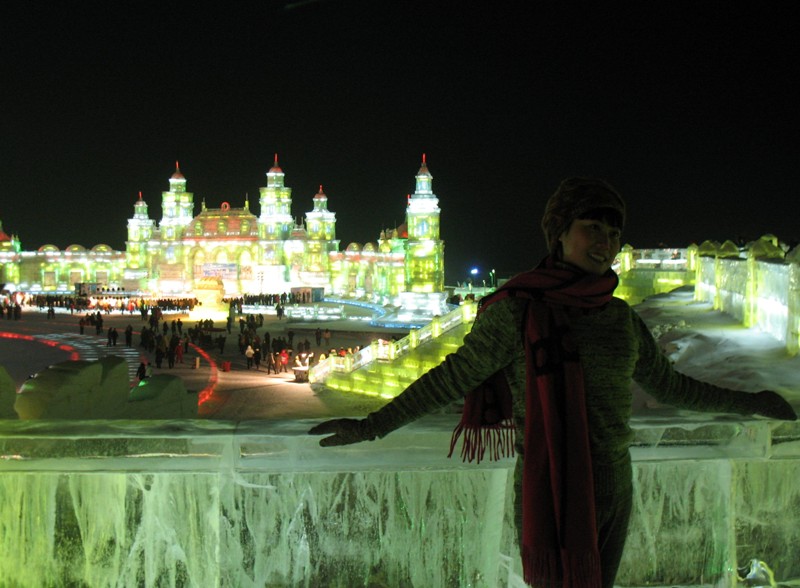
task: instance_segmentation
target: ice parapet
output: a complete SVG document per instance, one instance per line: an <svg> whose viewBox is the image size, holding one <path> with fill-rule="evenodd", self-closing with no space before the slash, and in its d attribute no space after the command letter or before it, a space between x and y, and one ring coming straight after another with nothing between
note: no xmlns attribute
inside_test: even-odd
<svg viewBox="0 0 800 588"><path fill-rule="evenodd" d="M375 442L323 449L306 432L313 423L299 421L232 423L181 420L167 423L6 421L0 428L0 574L14 585L315 586L521 586L512 503L513 460L467 464L446 457L454 415L428 417ZM629 534L617 586L736 586L738 569L754 558L768 562L779 584L800 579L800 485L800 424L744 420L738 427L712 421L705 424L659 423L657 434L639 436L643 444L634 451L634 505ZM774 453L776 434L783 438L779 457ZM736 450L726 455L724 435ZM705 451L712 438L715 451Z"/></svg>

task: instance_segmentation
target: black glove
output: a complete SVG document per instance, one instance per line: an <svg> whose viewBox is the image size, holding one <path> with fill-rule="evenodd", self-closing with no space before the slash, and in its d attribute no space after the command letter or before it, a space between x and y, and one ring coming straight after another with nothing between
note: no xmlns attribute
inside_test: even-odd
<svg viewBox="0 0 800 588"><path fill-rule="evenodd" d="M752 413L774 419L787 420L793 421L797 419L797 415L791 405L780 395L772 391L762 391L751 395L752 399L748 399L748 407Z"/></svg>
<svg viewBox="0 0 800 588"><path fill-rule="evenodd" d="M376 436L366 419L357 419L342 418L326 421L316 426L309 430L309 434L314 435L320 435L333 434L322 439L318 443L323 447L344 445L374 440Z"/></svg>

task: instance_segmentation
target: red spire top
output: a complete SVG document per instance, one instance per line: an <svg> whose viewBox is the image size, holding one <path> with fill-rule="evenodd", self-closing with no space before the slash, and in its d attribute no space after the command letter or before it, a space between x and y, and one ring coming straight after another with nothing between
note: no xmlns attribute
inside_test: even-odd
<svg viewBox="0 0 800 588"><path fill-rule="evenodd" d="M0 242L8 242L13 240L13 238L4 232L2 226L2 221L0 221Z"/></svg>
<svg viewBox="0 0 800 588"><path fill-rule="evenodd" d="M328 199L326 195L325 195L323 190L323 186L320 184L318 193L314 196L314 200Z"/></svg>
<svg viewBox="0 0 800 588"><path fill-rule="evenodd" d="M424 152L422 155L422 163L417 175L426 175L424 174L430 175L430 173L427 168L426 159L426 155Z"/></svg>
<svg viewBox="0 0 800 588"><path fill-rule="evenodd" d="M268 171L271 173L283 173L282 170L279 165L278 160L278 155L276 152L274 155L274 163L273 167Z"/></svg>
<svg viewBox="0 0 800 588"><path fill-rule="evenodd" d="M139 191L138 196L139 196L139 200L140 202L143 198L142 197L142 191Z"/></svg>
<svg viewBox="0 0 800 588"><path fill-rule="evenodd" d="M183 180L185 179L181 172L180 171L179 167L179 163L177 160L175 163L176 170L172 176L171 179L178 180Z"/></svg>

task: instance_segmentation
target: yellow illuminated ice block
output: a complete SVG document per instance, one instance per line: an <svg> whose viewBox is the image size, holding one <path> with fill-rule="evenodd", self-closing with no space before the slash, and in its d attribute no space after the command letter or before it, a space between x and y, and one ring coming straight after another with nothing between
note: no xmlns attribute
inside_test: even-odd
<svg viewBox="0 0 800 588"><path fill-rule="evenodd" d="M334 371L325 379L324 384L328 388L360 394L390 398L396 397L410 384L432 368L441 363L447 355L459 347L472 326L472 322L467 322L444 332L439 336L428 340L411 349L408 353L392 360L382 360L374 361L353 372L347 373Z"/></svg>

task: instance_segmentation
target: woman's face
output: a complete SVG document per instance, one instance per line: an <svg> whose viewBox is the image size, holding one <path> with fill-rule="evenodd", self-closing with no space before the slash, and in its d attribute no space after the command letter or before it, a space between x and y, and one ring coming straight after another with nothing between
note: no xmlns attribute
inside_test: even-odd
<svg viewBox="0 0 800 588"><path fill-rule="evenodd" d="M583 270L588 273L599 275L604 274L611 266L620 249L621 230L602 220L584 219L575 219L559 239L562 247L562 260Z"/></svg>

